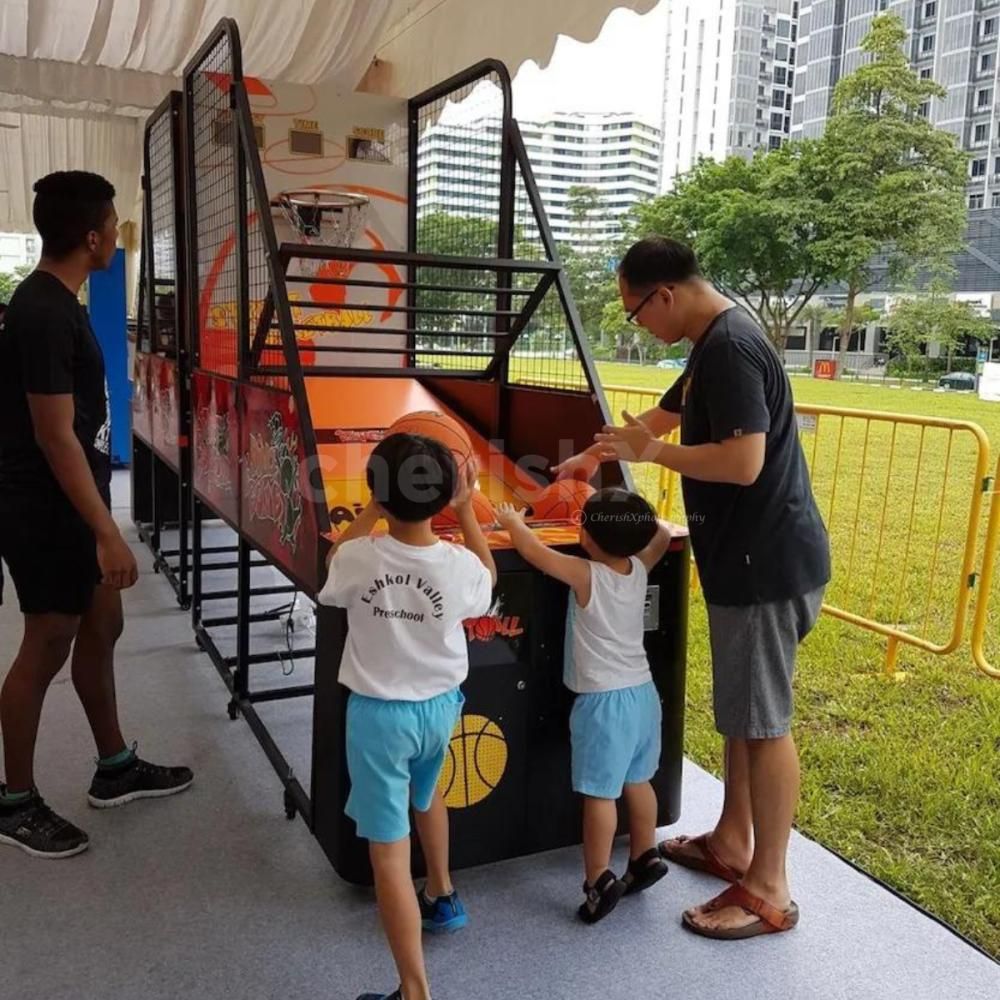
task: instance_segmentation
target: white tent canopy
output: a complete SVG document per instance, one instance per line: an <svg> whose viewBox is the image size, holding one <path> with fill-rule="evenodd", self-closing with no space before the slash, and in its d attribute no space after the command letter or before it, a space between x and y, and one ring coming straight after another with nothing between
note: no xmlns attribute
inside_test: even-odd
<svg viewBox="0 0 1000 1000"><path fill-rule="evenodd" d="M657 0L397 0L1 0L0 5L0 127L0 166L0 231L31 231L31 186L36 178L56 169L89 169L106 175L119 192L118 207L122 219L138 219L143 121L169 90L178 88L184 66L222 16L235 17L241 31L245 73L267 79L310 84L320 82L407 98L486 56L500 58L514 71L528 58L547 64L560 33L592 41L612 8L626 7L645 13Z"/></svg>

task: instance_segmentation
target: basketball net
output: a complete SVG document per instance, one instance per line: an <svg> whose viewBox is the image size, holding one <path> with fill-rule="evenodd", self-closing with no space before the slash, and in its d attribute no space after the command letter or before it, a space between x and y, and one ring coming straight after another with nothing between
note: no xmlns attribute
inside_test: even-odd
<svg viewBox="0 0 1000 1000"><path fill-rule="evenodd" d="M317 189L303 189L281 192L270 204L279 242L293 242L317 246L348 248L354 246L357 238L366 226L370 199L361 195ZM351 263L334 260L295 258L292 263L292 273L309 276L347 277L352 267Z"/></svg>

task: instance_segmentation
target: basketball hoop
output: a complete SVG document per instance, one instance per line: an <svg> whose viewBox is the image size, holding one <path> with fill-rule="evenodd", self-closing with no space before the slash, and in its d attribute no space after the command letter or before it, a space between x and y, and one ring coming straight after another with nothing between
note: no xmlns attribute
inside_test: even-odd
<svg viewBox="0 0 1000 1000"><path fill-rule="evenodd" d="M353 246L366 225L370 199L362 195L318 189L300 189L280 192L271 202L272 213L279 242L294 242L312 245L346 248ZM328 271L331 264L338 271L349 269L349 265L329 261L298 258L295 262L300 273L314 276L325 264Z"/></svg>

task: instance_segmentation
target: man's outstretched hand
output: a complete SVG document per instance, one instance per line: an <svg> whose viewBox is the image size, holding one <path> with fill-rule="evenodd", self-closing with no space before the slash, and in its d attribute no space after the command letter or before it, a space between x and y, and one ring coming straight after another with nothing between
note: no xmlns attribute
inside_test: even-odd
<svg viewBox="0 0 1000 1000"><path fill-rule="evenodd" d="M606 425L601 433L595 434L595 441L606 448L609 454L620 460L628 462L645 462L654 460L659 442L646 425L624 410L622 414L625 425L621 427Z"/></svg>

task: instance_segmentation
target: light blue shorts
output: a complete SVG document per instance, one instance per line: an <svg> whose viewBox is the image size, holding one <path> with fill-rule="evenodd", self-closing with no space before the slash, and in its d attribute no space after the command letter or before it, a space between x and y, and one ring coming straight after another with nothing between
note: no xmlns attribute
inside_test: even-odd
<svg viewBox="0 0 1000 1000"><path fill-rule="evenodd" d="M461 714L464 698L458 688L426 701L389 701L351 694L348 701L346 744L351 789L345 811L356 823L359 837L378 843L394 843L410 835L409 806L423 813L430 808L454 728Z"/></svg>
<svg viewBox="0 0 1000 1000"><path fill-rule="evenodd" d="M618 799L622 794L624 785L646 782L652 779L659 768L661 749L662 709L657 689L652 681L636 687L577 695L570 717L572 752L572 784L575 792L595 798Z"/></svg>

